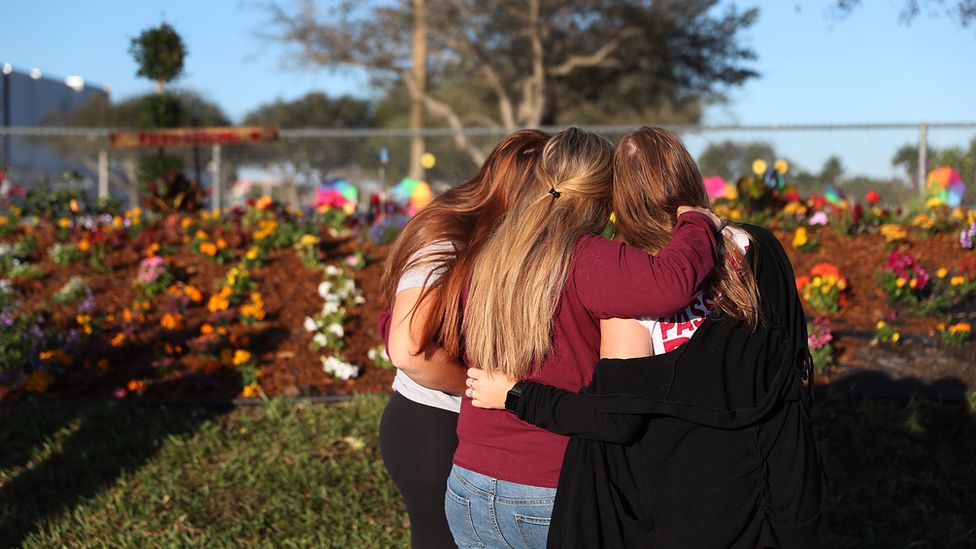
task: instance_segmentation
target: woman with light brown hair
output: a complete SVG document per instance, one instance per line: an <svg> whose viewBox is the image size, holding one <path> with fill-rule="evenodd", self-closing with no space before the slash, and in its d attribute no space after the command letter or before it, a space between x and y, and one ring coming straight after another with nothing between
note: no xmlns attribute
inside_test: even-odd
<svg viewBox="0 0 976 549"><path fill-rule="evenodd" d="M616 316L665 315L684 309L710 277L718 251L716 227L707 211L682 214L675 227L673 239L655 255L599 237L609 218L613 147L605 139L574 127L554 135L545 146L537 165L531 191L522 194L475 259L469 290L464 299L463 336L466 363L489 371L576 391L588 383L600 354L599 320ZM536 547L544 543L567 438L528 424L509 414L475 408L464 398L458 423L458 446L444 501L449 523L458 546L499 547Z"/></svg>
<svg viewBox="0 0 976 549"><path fill-rule="evenodd" d="M385 465L404 498L410 519L412 546L417 549L450 547L454 544L444 516L443 493L457 441L456 425L465 375L460 359L461 290L469 275L475 257L501 219L520 194L535 187L529 184L541 151L551 135L537 130L521 130L508 135L496 146L473 177L440 195L406 224L387 259L382 281L384 309L380 322L391 361L397 368L392 395L380 424L380 445Z"/></svg>
<svg viewBox="0 0 976 549"><path fill-rule="evenodd" d="M812 425L812 400L809 389L811 363L806 341L806 326L790 263L777 240L765 228L743 225L723 228L724 251L714 278L679 314L602 321L601 358L591 382L580 392L516 376L470 368L467 393L473 406L517 418L561 435L573 435L562 464L548 547L816 547L822 525L824 500L822 467ZM625 241L653 253L667 245L679 205L708 203L698 167L675 134L656 128L643 128L622 138L615 152L613 198L618 234Z"/></svg>

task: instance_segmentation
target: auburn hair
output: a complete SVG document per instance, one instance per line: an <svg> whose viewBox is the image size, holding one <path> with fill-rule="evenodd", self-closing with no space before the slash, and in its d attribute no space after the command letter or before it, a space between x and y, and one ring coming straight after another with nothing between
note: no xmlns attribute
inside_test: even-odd
<svg viewBox="0 0 976 549"><path fill-rule="evenodd" d="M463 321L465 352L472 363L492 372L502 372L513 378L523 378L544 359L551 347L553 317L566 280L571 258L578 239L584 234L599 234L607 223L612 174L613 145L603 138L577 128L570 128L553 136L545 147L527 191L522 193L495 233L475 259Z"/></svg>
<svg viewBox="0 0 976 549"><path fill-rule="evenodd" d="M381 282L384 307L391 307L395 298L398 280L411 268L422 263L435 263L442 269L440 278L424 287L411 313L411 322L418 306L429 299L431 306L422 331L417 352L428 358L440 347L458 358L461 354L461 292L476 257L503 216L512 206L519 195L537 185L533 183L535 164L551 134L536 130L518 130L503 138L487 157L475 175L440 195L408 221L395 242L386 262ZM439 241L451 243L454 247L446 251L418 254L427 245Z"/></svg>
<svg viewBox="0 0 976 549"><path fill-rule="evenodd" d="M660 128L644 127L620 138L614 155L612 203L616 219L616 233L627 243L654 254L670 242L676 221L678 207L684 205L709 207L709 199L698 166L679 138L675 134ZM716 274L707 290L715 300L716 307L721 313L740 320L754 328L761 320L759 295L753 267L746 262L730 231L722 231L724 253L716 266Z"/></svg>

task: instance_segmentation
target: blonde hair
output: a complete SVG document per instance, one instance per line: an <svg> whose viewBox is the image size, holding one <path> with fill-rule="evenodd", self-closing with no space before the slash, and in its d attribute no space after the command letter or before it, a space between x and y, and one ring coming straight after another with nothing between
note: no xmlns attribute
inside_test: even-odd
<svg viewBox="0 0 976 549"><path fill-rule="evenodd" d="M513 378L524 378L549 352L552 341L552 320L564 286L575 246L580 236L599 233L607 223L612 175L613 146L604 138L574 127L554 135L545 146L535 171L537 191L522 194L476 259L463 319L465 350L472 363L492 372L501 372Z"/></svg>
<svg viewBox="0 0 976 549"><path fill-rule="evenodd" d="M684 205L709 207L709 199L698 168L693 158L676 135L661 128L644 127L623 137L618 144L614 158L614 176L612 201L617 220L616 231L626 243L655 254L671 241L678 207ZM721 313L745 322L753 328L761 321L761 311L754 270L744 259L731 232L726 230L722 233L725 253L716 265L716 274L709 289Z"/></svg>

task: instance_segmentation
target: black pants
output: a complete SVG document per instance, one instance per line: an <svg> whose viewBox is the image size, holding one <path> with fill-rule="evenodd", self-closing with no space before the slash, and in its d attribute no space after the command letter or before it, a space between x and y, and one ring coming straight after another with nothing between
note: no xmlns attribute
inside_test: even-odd
<svg viewBox="0 0 976 549"><path fill-rule="evenodd" d="M380 448L385 465L405 501L411 525L411 541L413 549L457 548L445 517L444 504L447 479L452 465L452 459L458 443L456 432L458 413L417 403L394 391L382 417L380 427Z"/></svg>

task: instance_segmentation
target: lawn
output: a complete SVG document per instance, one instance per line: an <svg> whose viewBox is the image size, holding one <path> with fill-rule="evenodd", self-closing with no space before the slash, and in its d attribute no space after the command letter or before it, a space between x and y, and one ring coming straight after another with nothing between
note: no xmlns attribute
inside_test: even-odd
<svg viewBox="0 0 976 549"><path fill-rule="evenodd" d="M138 547L207 546L405 547L408 539L404 507L381 462L376 430L387 397L371 396L336 405L275 401L259 407L227 408L154 407L120 403L89 405L53 405L0 409L0 546L51 547L127 546ZM830 535L826 547L976 547L976 415L973 404L893 401L827 397L818 408L818 424L830 474Z"/></svg>

